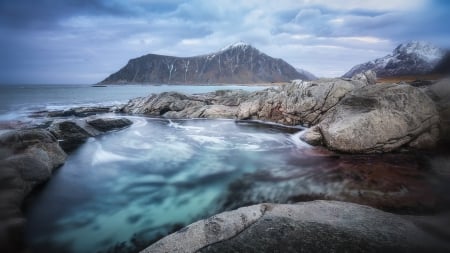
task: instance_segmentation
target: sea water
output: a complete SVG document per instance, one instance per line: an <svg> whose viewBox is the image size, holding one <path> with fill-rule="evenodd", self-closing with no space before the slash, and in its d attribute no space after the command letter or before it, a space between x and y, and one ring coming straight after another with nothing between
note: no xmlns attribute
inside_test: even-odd
<svg viewBox="0 0 450 253"><path fill-rule="evenodd" d="M94 252L111 250L119 244L127 245L137 238L148 242L168 233L175 227L181 227L219 212L231 183L242 175L271 168L285 168L291 166L285 162L291 156L296 155L292 152L305 145L298 141L297 130L285 131L275 126L249 122L236 122L232 120L176 120L129 117L134 123L131 127L90 139L74 153L70 155L65 163L39 193L35 194L27 211L27 239L33 249L38 252Z"/></svg>
<svg viewBox="0 0 450 253"><path fill-rule="evenodd" d="M33 119L28 117L32 112L48 110L60 110L78 106L108 106L122 104L126 103L129 99L137 97L147 96L153 93L159 93L167 91L176 91L188 94L211 92L216 90L231 89L241 89L251 91L261 90L268 87L260 86L241 86L235 85L219 86L197 85L199 86L189 85L112 85L104 87L93 87L89 85L6 85L4 84L0 86L0 123L6 121L18 120L32 123Z"/></svg>

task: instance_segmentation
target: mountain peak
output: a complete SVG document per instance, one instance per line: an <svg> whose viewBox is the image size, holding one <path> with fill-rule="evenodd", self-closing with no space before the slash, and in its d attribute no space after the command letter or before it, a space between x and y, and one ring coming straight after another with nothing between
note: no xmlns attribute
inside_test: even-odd
<svg viewBox="0 0 450 253"><path fill-rule="evenodd" d="M251 46L252 45L243 41L240 41L233 43L221 49L220 51L224 51L232 49L245 49L253 47Z"/></svg>
<svg viewBox="0 0 450 253"><path fill-rule="evenodd" d="M406 76L407 75L422 75L431 73L437 65L443 58L447 51L437 47L433 44L421 41L409 41L411 42L401 44L396 47L391 54L385 56L365 63L354 66L351 70L344 74L344 77L350 77L356 74L364 72L368 70L372 70L380 77Z"/></svg>
<svg viewBox="0 0 450 253"><path fill-rule="evenodd" d="M132 59L123 68L107 77L102 83L142 83L165 84L207 84L211 83L222 84L248 84L282 82L289 82L290 80L297 79L309 80L307 75L297 72L294 67L282 60L273 58L261 52L247 43L241 41L232 44L224 48L220 51L198 56L186 57L179 57L149 54L138 58Z"/></svg>
<svg viewBox="0 0 450 253"><path fill-rule="evenodd" d="M393 53L394 55L399 54L407 54L409 55L414 54L418 56L420 58L428 62L435 62L442 58L444 56L445 52L445 51L440 48L439 48L434 45L433 44L422 41L409 41L411 42L401 44L394 49Z"/></svg>

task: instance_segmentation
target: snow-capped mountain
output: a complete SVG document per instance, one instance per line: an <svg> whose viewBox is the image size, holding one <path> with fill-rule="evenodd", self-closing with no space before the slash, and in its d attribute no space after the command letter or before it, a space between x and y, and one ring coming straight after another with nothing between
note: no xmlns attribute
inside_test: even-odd
<svg viewBox="0 0 450 253"><path fill-rule="evenodd" d="M354 75L368 70L372 70L376 72L377 76L382 77L402 76L409 75L418 75L431 73L438 64L443 58L446 53L446 50L437 47L429 43L416 41L413 41L405 44L401 44L394 49L392 53L383 57L355 66L342 77L350 77Z"/></svg>
<svg viewBox="0 0 450 253"><path fill-rule="evenodd" d="M296 69L281 59L275 59L261 52L249 44L242 42L238 42L225 47L214 53L191 57L179 57L150 54L130 60L127 65L101 82L103 84L132 83L173 84L185 83L188 84L206 84L210 83L219 84L247 84L256 83L287 82L294 79L299 79L310 80L307 76L296 71Z"/></svg>

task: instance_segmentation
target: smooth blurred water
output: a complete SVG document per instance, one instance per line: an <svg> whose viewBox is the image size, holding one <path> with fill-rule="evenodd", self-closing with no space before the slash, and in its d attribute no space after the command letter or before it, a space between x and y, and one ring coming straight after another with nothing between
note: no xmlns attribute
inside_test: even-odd
<svg viewBox="0 0 450 253"><path fill-rule="evenodd" d="M47 252L94 252L110 248L118 243L131 240L134 235L138 235L147 241L168 233L176 224L184 225L216 213L230 183L245 173L277 167L285 167L287 158L298 146L303 144L293 135L275 127L251 123L241 123L229 120L172 120L129 117L135 122L130 128L93 138L71 155L64 165L32 200L27 211L28 224L27 237L33 248L39 252L43 249Z"/></svg>

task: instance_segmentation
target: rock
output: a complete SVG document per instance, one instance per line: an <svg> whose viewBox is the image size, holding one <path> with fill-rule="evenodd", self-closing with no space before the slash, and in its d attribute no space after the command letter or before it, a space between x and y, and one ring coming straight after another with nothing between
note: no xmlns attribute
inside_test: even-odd
<svg viewBox="0 0 450 253"><path fill-rule="evenodd" d="M352 77L351 76L351 80L362 81L360 82L366 83L370 85L376 84L377 78L376 74L373 70L370 70L360 73L357 74Z"/></svg>
<svg viewBox="0 0 450 253"><path fill-rule="evenodd" d="M222 210L229 210L248 205L267 202L274 203L291 203L314 200L337 200L367 205L387 211L402 213L427 213L435 211L442 197L436 190L433 181L440 178L431 174L424 159L412 154L338 155L329 151L324 153L320 148L308 148L306 153L302 152L290 159L283 165L282 170L277 167L269 168L244 175L230 184L222 202ZM433 166L441 168L443 166Z"/></svg>
<svg viewBox="0 0 450 253"><path fill-rule="evenodd" d="M324 140L325 145L331 149L343 152L358 153L388 152L397 149L436 127L439 121L439 116L434 102L424 93L417 88L407 85L385 84L383 85L373 85L354 90L343 98L332 110L328 111L319 124Z"/></svg>
<svg viewBox="0 0 450 253"><path fill-rule="evenodd" d="M434 146L438 138L438 133L434 129L439 120L436 108L432 100L419 89L411 86L398 84L370 85L375 83L375 74L371 71L356 75L351 79L320 79L312 81L295 80L290 84L257 92L233 91L221 91L210 93L194 95L186 95L174 92L167 92L143 98L132 99L122 110L126 113L141 114L171 118L224 118L244 120L260 120L274 122L288 125L319 126L306 131L302 138L317 146L321 142L331 149L343 152L358 153L364 153L387 152L398 149L413 141L409 146L416 148L428 148Z"/></svg>
<svg viewBox="0 0 450 253"><path fill-rule="evenodd" d="M257 119L266 120L289 125L297 125L299 124L307 126L317 124L323 114L337 104L344 95L355 88L366 84L359 82L348 81L340 79L320 79L312 81L295 80L290 84L283 86L278 90L268 90L251 94L246 102L241 104L239 108L238 119Z"/></svg>
<svg viewBox="0 0 450 253"><path fill-rule="evenodd" d="M72 151L78 147L85 142L88 138L92 136L83 128L73 121L67 120L63 120L65 121L61 121L53 122L52 125L48 129L58 138L60 142L60 146L67 152Z"/></svg>
<svg viewBox="0 0 450 253"><path fill-rule="evenodd" d="M256 252L361 252L445 252L449 250L449 243L427 233L411 221L400 216L388 213L369 207L350 203L330 201L315 201L289 205L285 204L261 204L242 208L229 212L218 214L210 218L196 222L158 241L141 252Z"/></svg>
<svg viewBox="0 0 450 253"><path fill-rule="evenodd" d="M299 124L308 125L316 124L324 113L331 108L347 93L355 88L364 86L368 84L358 80L328 79L321 79L313 81L307 81L297 80L278 89L271 88L256 92L248 92L240 90L232 91L220 91L197 95L187 95L174 92L166 92L144 98L132 99L123 109L124 113L142 114L175 118L228 118L265 120L290 125L295 125Z"/></svg>
<svg viewBox="0 0 450 253"><path fill-rule="evenodd" d="M97 130L105 132L117 129L121 129L126 127L132 124L132 121L128 119L124 118L96 118L98 119L93 119L87 120L87 123L97 129Z"/></svg>
<svg viewBox="0 0 450 253"><path fill-rule="evenodd" d="M194 108L194 111L199 107L206 105L206 102L203 100L199 100L192 96L188 96L177 92L165 92L158 94L153 94L148 97L144 98L137 98L130 101L127 105L123 107L122 111L126 113L139 114L143 114L155 116L162 116L167 112L172 111L179 112L189 108Z"/></svg>
<svg viewBox="0 0 450 253"><path fill-rule="evenodd" d="M301 140L311 145L315 146L322 145L323 143L323 137L321 133L320 128L316 125L306 130L305 130L300 137Z"/></svg>
<svg viewBox="0 0 450 253"><path fill-rule="evenodd" d="M1 171L0 176L0 248L5 252L20 252L24 250L22 241L25 221L21 214L22 202L26 195L37 185L44 182L49 179L54 169L62 165L66 159L66 155L59 145L56 138L48 131L41 129L35 129L33 130L17 130L6 133L0 136L0 167Z"/></svg>
<svg viewBox="0 0 450 253"><path fill-rule="evenodd" d="M436 102L440 117L439 129L440 131L440 140L444 143L450 143L450 78L446 78L439 81L428 87L428 91L431 98Z"/></svg>
<svg viewBox="0 0 450 253"><path fill-rule="evenodd" d="M101 114L107 113L112 111L113 109L110 107L77 107L75 108L71 108L66 110L62 110L52 111L47 112L47 116L50 117L68 117L73 116L80 117L84 117ZM39 112L34 115L38 116L41 116L46 113L42 112Z"/></svg>

